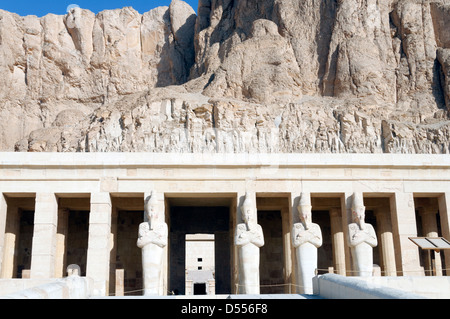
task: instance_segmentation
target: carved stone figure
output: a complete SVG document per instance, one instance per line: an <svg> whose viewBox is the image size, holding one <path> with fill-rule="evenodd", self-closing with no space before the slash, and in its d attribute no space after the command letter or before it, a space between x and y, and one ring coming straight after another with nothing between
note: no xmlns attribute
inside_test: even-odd
<svg viewBox="0 0 450 319"><path fill-rule="evenodd" d="M296 270L299 288L299 293L306 294L313 294L313 285L312 280L315 275L315 271L317 267L317 249L322 246L322 233L319 225L312 223L312 218L311 211L312 207L309 193L302 193L299 205L297 208L299 214L300 222L294 224L292 232L293 245L296 251Z"/></svg>
<svg viewBox="0 0 450 319"><path fill-rule="evenodd" d="M168 228L163 218L164 216L158 209L155 193L153 191L152 195L146 198L144 207L145 213L144 218L144 222L139 225L139 230L138 235L137 246L142 249L143 282L144 288L144 295L162 295L164 294L161 275L163 267L164 248L166 247L168 240Z"/></svg>
<svg viewBox="0 0 450 319"><path fill-rule="evenodd" d="M260 294L260 277L259 273L260 255L260 249L264 244L264 237L262 227L257 224L257 215L256 204L252 199L248 193L246 193L245 200L241 208L243 223L238 224L237 227L235 237L235 245L239 247L239 266L240 284L243 286L241 292L245 294Z"/></svg>
<svg viewBox="0 0 450 319"><path fill-rule="evenodd" d="M365 223L365 207L363 204L362 194L358 193L353 193L352 216L353 223L349 224L348 229L348 242L351 249L351 253L353 261L353 266L357 276L369 277L372 276L373 270L373 248L377 246L377 239L375 231L372 225Z"/></svg>

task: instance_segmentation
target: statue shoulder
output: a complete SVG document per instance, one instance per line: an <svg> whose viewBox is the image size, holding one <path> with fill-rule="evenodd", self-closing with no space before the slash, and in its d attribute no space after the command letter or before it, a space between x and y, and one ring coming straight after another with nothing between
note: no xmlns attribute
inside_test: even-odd
<svg viewBox="0 0 450 319"><path fill-rule="evenodd" d="M321 233L321 229L320 225L314 223L310 225L312 226L311 227L314 232Z"/></svg>
<svg viewBox="0 0 450 319"><path fill-rule="evenodd" d="M292 228L293 230L293 232L297 232L303 230L304 228L302 224L303 223L295 223Z"/></svg>

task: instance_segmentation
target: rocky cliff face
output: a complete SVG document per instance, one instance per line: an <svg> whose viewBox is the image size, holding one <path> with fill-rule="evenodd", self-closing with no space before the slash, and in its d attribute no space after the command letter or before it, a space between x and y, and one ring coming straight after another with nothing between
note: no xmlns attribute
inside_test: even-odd
<svg viewBox="0 0 450 319"><path fill-rule="evenodd" d="M173 0L170 6L157 8L142 15L131 8L101 12L96 15L89 11L76 8L65 16L23 17L0 10L0 115L2 119L0 133L0 151L113 152L269 152L450 153L450 0L431 1L401 0L200 0L197 14L183 1Z"/></svg>

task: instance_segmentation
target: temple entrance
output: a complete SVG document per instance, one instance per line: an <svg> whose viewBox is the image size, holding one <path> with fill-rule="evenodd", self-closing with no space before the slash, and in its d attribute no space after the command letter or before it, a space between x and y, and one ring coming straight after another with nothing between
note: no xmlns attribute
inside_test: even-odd
<svg viewBox="0 0 450 319"><path fill-rule="evenodd" d="M206 284L204 283L198 283L194 284L194 295L206 295Z"/></svg>
<svg viewBox="0 0 450 319"><path fill-rule="evenodd" d="M265 244L260 249L260 294L280 294L292 292L290 268L292 264L289 253L286 253L286 249L291 245L290 233L289 202L289 198L287 194L275 197L271 194L260 193L256 195L256 201L258 220L258 224L263 228L264 240Z"/></svg>
<svg viewBox="0 0 450 319"><path fill-rule="evenodd" d="M168 287L169 293L178 295L208 293L208 280L213 279L215 294L231 294L231 261L232 231L230 231L230 198L215 199L189 198L169 198L166 202L166 207L169 217L169 278ZM214 272L202 282L191 283L192 291L186 291L186 286L188 271L187 264L195 264L198 270L202 271L205 267L210 269L213 263ZM202 254L198 255L194 250L188 251L187 241L191 242L196 239L202 241L207 246L212 244L213 247L204 249ZM207 262L209 258L213 258L213 262ZM213 257L208 257L212 250ZM204 288L201 284L205 284Z"/></svg>
<svg viewBox="0 0 450 319"><path fill-rule="evenodd" d="M143 291L142 252L137 246L137 240L139 225L144 219L144 194L122 194L112 197L112 237L114 240L114 245L110 255L111 266L110 273L110 291L118 295L132 296L135 295L142 295Z"/></svg>
<svg viewBox="0 0 450 319"><path fill-rule="evenodd" d="M419 237L442 237L441 219L439 201L437 197L430 197L429 195L417 194L414 198L414 203L416 212L416 216L417 233ZM421 249L420 252L420 265L424 268L425 276L448 276L448 270L446 270L445 257L444 251L433 251Z"/></svg>
<svg viewBox="0 0 450 319"><path fill-rule="evenodd" d="M214 234L188 234L186 236L185 265L186 273L185 280L186 278L185 291L186 295L195 295L200 294L211 295L215 295L215 238ZM204 285L204 289L200 288Z"/></svg>
<svg viewBox="0 0 450 319"><path fill-rule="evenodd" d="M282 294L285 290L283 271L283 259L284 261L283 250L282 222L281 211L258 211L258 222L261 226L263 230L265 241L265 245L261 247L260 252L260 294Z"/></svg>
<svg viewBox="0 0 450 319"><path fill-rule="evenodd" d="M3 255L3 264L0 274L0 278L4 279L17 278L29 278L31 265L32 251L32 241L34 230L34 221L35 197L27 197L15 196L6 198L8 207L6 217L5 233Z"/></svg>

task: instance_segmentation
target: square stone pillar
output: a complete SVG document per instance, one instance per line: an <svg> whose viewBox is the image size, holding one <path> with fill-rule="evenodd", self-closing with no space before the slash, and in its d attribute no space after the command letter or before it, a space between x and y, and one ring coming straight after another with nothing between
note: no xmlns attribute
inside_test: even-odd
<svg viewBox="0 0 450 319"><path fill-rule="evenodd" d="M31 270L30 277L33 279L55 278L55 273L56 240L58 216L58 200L54 193L37 193L36 197L33 238L32 249Z"/></svg>
<svg viewBox="0 0 450 319"><path fill-rule="evenodd" d="M20 216L18 207L7 203L4 234L3 241L2 268L1 266L0 278L4 279L8 279L15 278L17 269L16 268L16 262L15 253L16 245L18 241L20 225Z"/></svg>
<svg viewBox="0 0 450 319"><path fill-rule="evenodd" d="M428 206L429 205L418 208L422 221L422 235L426 237L439 237L439 232L438 228L437 219L438 208L434 205ZM440 252L430 250L425 256L425 263L426 275L435 276L442 276L442 263L441 256Z"/></svg>
<svg viewBox="0 0 450 319"><path fill-rule="evenodd" d="M352 223L352 212L351 212L353 193L351 192L345 192L341 198L341 217L342 227L344 242L344 249L343 247L345 262L345 268L344 266L346 276L351 276L355 274L352 271L353 265L352 267L351 250L348 244L348 232L349 234L348 228L350 223Z"/></svg>
<svg viewBox="0 0 450 319"><path fill-rule="evenodd" d="M237 247L234 242L235 242L234 238L238 221L238 215L240 214L239 209L240 200L241 196L245 196L241 193L237 193L235 198L232 201L230 209L230 218L231 216L230 224L231 246L230 256L231 258L230 262L231 268L231 291L234 295L239 293L239 264L238 251Z"/></svg>
<svg viewBox="0 0 450 319"><path fill-rule="evenodd" d="M290 283L294 284L293 279L293 268L294 264L293 255L293 245L291 237L292 224L291 207L284 207L281 209L282 223L283 249L283 253L284 259L283 269L284 283ZM287 285L283 288L285 293L292 293L294 285Z"/></svg>
<svg viewBox="0 0 450 319"><path fill-rule="evenodd" d="M115 272L115 296L124 296L124 287L125 273L124 269L116 269Z"/></svg>
<svg viewBox="0 0 450 319"><path fill-rule="evenodd" d="M292 229L295 223L301 222L300 221L299 215L297 207L299 204L300 196L301 192L291 192L289 205L290 229L289 239L290 245L289 245L291 252L291 279L290 281L291 285L290 289L291 293L300 293L300 287L296 284L299 282L297 268L296 263L297 257L292 238Z"/></svg>
<svg viewBox="0 0 450 319"><path fill-rule="evenodd" d="M376 209L374 213L375 213L380 240L379 245L381 249L381 257L382 267L385 276L395 276L397 275L396 271L395 252L393 235L392 230L392 225L390 213L390 209L386 207L381 207L383 208Z"/></svg>
<svg viewBox="0 0 450 319"><path fill-rule="evenodd" d="M55 277L58 278L67 277L66 270L66 262L67 242L68 230L69 210L65 208L58 208L58 224L56 238L56 248L55 271Z"/></svg>
<svg viewBox="0 0 450 319"><path fill-rule="evenodd" d="M6 221L7 211L7 204L6 199L2 193L0 191L0 274L2 273L3 255L4 251L5 239Z"/></svg>
<svg viewBox="0 0 450 319"><path fill-rule="evenodd" d="M93 294L97 296L107 296L109 292L109 279L110 273L109 269L110 265L110 256L111 244L110 240L111 234L111 224L112 206L110 194L106 192L91 193L91 209L89 219L89 232L87 258L87 277L93 279L94 283L93 290Z"/></svg>
<svg viewBox="0 0 450 319"><path fill-rule="evenodd" d="M424 276L424 271L420 264L419 248L408 238L410 237L417 237L417 226L415 212L413 193L396 192L390 199L390 206L392 210L392 215L391 213L395 247L396 253L396 258L397 274L405 276Z"/></svg>
<svg viewBox="0 0 450 319"><path fill-rule="evenodd" d="M438 199L439 211L441 226L442 235L445 239L450 240L450 192L443 193ZM450 267L450 250L444 250L444 255L446 268L449 269ZM446 269L446 275L448 276L450 275L450 271Z"/></svg>
<svg viewBox="0 0 450 319"><path fill-rule="evenodd" d="M331 228L333 259L334 265L336 269L337 274L345 276L346 272L345 247L346 247L345 238L343 229L342 224L341 210L336 208L332 208L329 213L330 215L330 220Z"/></svg>

